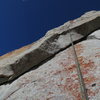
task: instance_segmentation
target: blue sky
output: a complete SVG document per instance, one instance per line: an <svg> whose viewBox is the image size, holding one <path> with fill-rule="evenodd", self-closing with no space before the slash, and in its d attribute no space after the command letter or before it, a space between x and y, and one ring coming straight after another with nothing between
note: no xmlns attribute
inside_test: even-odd
<svg viewBox="0 0 100 100"><path fill-rule="evenodd" d="M63 24L64 23L69 20L74 19L80 16L84 13L91 10L100 10L100 0L0 0L0 55L2 55L15 49L19 48L23 46L31 43L37 40L43 36L44 36L47 31L58 26Z"/></svg>

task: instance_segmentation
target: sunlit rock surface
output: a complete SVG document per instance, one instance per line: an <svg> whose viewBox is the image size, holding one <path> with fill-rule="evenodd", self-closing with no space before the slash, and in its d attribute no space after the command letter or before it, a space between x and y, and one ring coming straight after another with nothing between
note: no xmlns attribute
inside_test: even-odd
<svg viewBox="0 0 100 100"><path fill-rule="evenodd" d="M100 11L92 11L86 13L79 18L68 22L63 25L51 30L47 32L45 36L36 42L26 46L7 54L0 57L0 100L82 100L81 97L80 87L76 68L74 56L71 44L70 35L71 34L74 42L76 42L75 47L80 65L86 87L87 92L89 100L100 100Z"/></svg>
<svg viewBox="0 0 100 100"><path fill-rule="evenodd" d="M43 62L51 57L62 50L63 49L68 48L70 44L69 35L69 33L72 33L73 41L78 41L99 28L100 28L100 11L92 11L83 15L79 18L74 20L69 21L63 25L60 26L47 32L45 36L36 42L26 46L20 49L14 51L5 55L0 57L0 84L7 82L14 79L24 73L28 70L37 66L42 62Z"/></svg>
<svg viewBox="0 0 100 100"><path fill-rule="evenodd" d="M0 100L82 100L80 96L80 91L78 79L75 62L73 55L73 52L72 47L69 47L69 48L59 53L53 58L35 70L28 72L15 81L11 84L7 85L4 85L0 87ZM93 38L81 42L75 45L76 50L80 64L84 79L86 86L89 99L90 100L100 100L100 40L98 39ZM95 37L99 35L100 35L100 30L98 30L90 35L90 36L94 35Z"/></svg>

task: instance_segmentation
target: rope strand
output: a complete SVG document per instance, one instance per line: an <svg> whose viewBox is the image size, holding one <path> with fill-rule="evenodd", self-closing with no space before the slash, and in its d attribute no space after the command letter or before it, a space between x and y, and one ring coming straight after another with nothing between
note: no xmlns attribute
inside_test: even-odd
<svg viewBox="0 0 100 100"><path fill-rule="evenodd" d="M84 82L83 76L81 70L80 66L77 55L73 41L71 33L69 31L70 35L70 38L72 46L74 57L77 70L78 77L80 85L81 94L82 100L89 100L86 89Z"/></svg>

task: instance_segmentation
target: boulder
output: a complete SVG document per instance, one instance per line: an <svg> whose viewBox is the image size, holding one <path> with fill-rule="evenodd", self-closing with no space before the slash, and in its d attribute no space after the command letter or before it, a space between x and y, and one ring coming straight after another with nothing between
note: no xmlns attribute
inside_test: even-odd
<svg viewBox="0 0 100 100"><path fill-rule="evenodd" d="M37 68L42 62L46 62L47 60L48 59L56 54L62 50L69 47L70 43L69 37L69 33L71 33L73 38L73 41L78 41L88 35L92 32L100 28L100 11L93 11L85 14L79 18L75 20L70 21L59 27L51 30L47 32L45 36L36 42L21 48L21 49L16 50L5 55L0 57L0 84L3 84L4 82L8 82L18 77L32 68Z"/></svg>
<svg viewBox="0 0 100 100"><path fill-rule="evenodd" d="M52 59L48 61L43 64L38 68L34 70L32 70L23 75L10 84L0 86L0 100L82 100L81 98L80 87L79 83L78 78L73 52L72 47L69 47L55 55ZM100 100L100 40L98 39L100 35L100 30L98 30L90 34L87 39L88 40L85 40L76 44L75 47L78 58L83 76L87 91L89 100ZM97 38L88 38L91 36L95 36Z"/></svg>

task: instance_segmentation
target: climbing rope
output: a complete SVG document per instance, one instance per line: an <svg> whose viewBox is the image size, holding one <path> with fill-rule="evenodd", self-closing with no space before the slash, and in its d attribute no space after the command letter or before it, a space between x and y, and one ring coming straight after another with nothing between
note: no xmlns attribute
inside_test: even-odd
<svg viewBox="0 0 100 100"><path fill-rule="evenodd" d="M70 36L71 43L73 51L75 62L77 70L78 77L80 85L81 95L82 100L89 100L86 89L83 77L80 66L76 52L75 47L73 41L71 32L69 32Z"/></svg>

